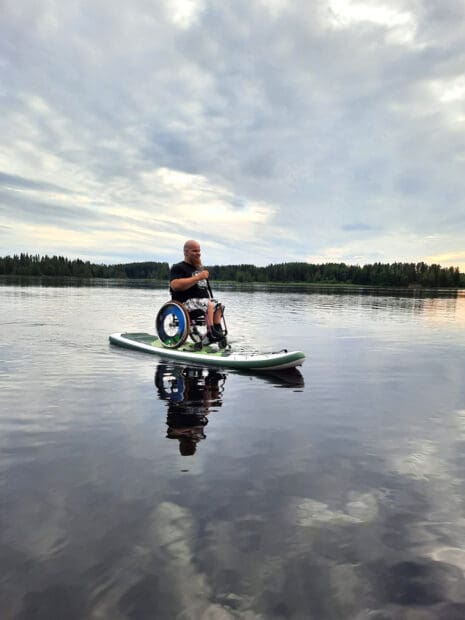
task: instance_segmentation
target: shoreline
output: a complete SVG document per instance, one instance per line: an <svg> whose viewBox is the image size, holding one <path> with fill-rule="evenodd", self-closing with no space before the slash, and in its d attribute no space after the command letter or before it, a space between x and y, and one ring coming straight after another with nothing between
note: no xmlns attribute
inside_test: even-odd
<svg viewBox="0 0 465 620"><path fill-rule="evenodd" d="M328 282L276 282L254 281L242 282L223 280L215 280L213 283L214 287L220 290L278 290L294 288L299 289L325 289L354 292L358 291L395 291L407 293L447 292L448 293L465 291L465 288L455 287L425 287L421 285L410 285L402 287L398 286ZM167 288L167 281L147 278L106 278L67 276L41 276L24 275L0 274L0 283L11 284L51 285L56 284L60 286L71 285L113 287L124 286L146 288Z"/></svg>

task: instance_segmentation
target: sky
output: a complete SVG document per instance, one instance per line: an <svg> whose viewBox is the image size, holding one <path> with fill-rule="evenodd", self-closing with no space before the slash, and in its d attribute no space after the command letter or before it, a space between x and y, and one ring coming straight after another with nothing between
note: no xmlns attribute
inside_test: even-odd
<svg viewBox="0 0 465 620"><path fill-rule="evenodd" d="M363 263L422 261L465 269L465 3L461 0L232 0L226 3L210 0L75 0L0 0L0 256L22 252L64 256L108 264L147 260L175 262L181 259L184 240L198 239L205 264L267 264L293 261Z"/></svg>

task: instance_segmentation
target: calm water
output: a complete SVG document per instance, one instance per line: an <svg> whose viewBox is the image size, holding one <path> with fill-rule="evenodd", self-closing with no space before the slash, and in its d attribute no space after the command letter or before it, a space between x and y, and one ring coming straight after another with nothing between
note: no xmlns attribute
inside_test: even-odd
<svg viewBox="0 0 465 620"><path fill-rule="evenodd" d="M465 293L435 298L394 295L223 291L230 332L237 348L275 350L283 347L303 349L308 357L300 373L267 377L175 365L108 345L108 334L114 331L152 331L154 311L167 299L164 290L126 288L2 286L0 292L0 619L179 619L452 620L465 618Z"/></svg>

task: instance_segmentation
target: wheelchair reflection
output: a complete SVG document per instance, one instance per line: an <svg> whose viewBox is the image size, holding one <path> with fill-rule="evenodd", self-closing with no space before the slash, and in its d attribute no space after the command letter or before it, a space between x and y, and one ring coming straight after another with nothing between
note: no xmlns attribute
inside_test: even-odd
<svg viewBox="0 0 465 620"><path fill-rule="evenodd" d="M159 397L167 403L167 438L178 440L180 454L184 456L191 456L195 454L198 443L206 438L205 429L208 423L208 414L221 407L226 375L212 368L181 366L173 364L160 363L157 368L155 376L155 383Z"/></svg>

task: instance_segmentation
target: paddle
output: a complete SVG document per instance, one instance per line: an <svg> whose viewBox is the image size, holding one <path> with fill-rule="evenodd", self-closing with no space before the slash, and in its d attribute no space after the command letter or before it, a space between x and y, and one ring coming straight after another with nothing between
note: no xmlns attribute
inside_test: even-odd
<svg viewBox="0 0 465 620"><path fill-rule="evenodd" d="M211 286L208 278L206 279L207 285L207 289L211 300L215 299L214 298ZM224 326L224 337L228 333L226 321L224 317L223 310L221 314L221 319ZM225 308L221 305L222 310Z"/></svg>
<svg viewBox="0 0 465 620"><path fill-rule="evenodd" d="M206 280L207 284L207 289L211 300L212 298L213 300L213 295L211 287L209 280L209 279Z"/></svg>

